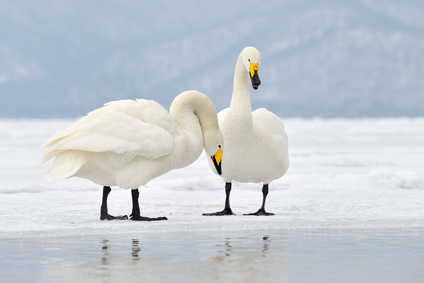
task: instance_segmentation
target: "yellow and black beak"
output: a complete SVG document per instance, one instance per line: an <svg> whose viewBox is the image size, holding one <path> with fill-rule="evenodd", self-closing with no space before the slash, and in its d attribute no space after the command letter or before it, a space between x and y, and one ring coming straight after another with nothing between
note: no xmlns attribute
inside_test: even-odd
<svg viewBox="0 0 424 283"><path fill-rule="evenodd" d="M250 66L249 71L252 84L253 89L257 90L259 86L261 83L258 72L259 64L250 63Z"/></svg>
<svg viewBox="0 0 424 283"><path fill-rule="evenodd" d="M223 152L220 145L218 150L211 158L213 162L218 174L221 175L222 173L221 165L222 163L222 156Z"/></svg>

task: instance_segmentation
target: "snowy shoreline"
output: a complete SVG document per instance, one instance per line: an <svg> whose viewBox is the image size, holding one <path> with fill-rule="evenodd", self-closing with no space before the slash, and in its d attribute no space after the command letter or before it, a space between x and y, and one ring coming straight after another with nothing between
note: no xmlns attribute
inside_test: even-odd
<svg viewBox="0 0 424 283"><path fill-rule="evenodd" d="M289 137L290 168L286 176L270 184L268 209L277 216L267 217L249 217L241 214L255 211L260 207L261 195L259 184L235 184L231 198L233 209L237 215L233 217L204 217L201 213L222 210L224 198L224 182L210 171L203 155L189 167L172 171L152 181L140 190L140 202L142 213L147 216L167 216L169 221L150 223L136 223L129 221L98 221L102 188L88 181L74 178L51 184L44 184L41 177L47 167L36 165L43 152L39 147L42 141L55 132L71 124L75 120L0 120L0 175L2 182L0 189L0 221L2 228L0 238L14 238L92 235L121 235L181 233L190 232L195 233L229 231L316 231L321 230L348 231L352 229L377 230L422 231L424 224L424 186L423 161L424 151L424 118L392 118L382 119L284 119ZM110 212L117 214L130 213L130 191L114 188L110 197Z"/></svg>

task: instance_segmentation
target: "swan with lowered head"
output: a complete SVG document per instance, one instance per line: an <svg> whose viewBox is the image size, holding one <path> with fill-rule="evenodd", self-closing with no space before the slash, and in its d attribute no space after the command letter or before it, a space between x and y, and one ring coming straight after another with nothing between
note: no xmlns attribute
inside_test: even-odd
<svg viewBox="0 0 424 283"><path fill-rule="evenodd" d="M225 143L225 154L222 159L222 176L226 183L225 187L226 197L224 210L216 213L204 213L208 216L217 215L233 215L229 200L232 183L234 181L245 183L263 183L262 192L263 196L261 208L257 212L246 215L274 215L265 211L265 204L269 189L269 183L283 176L289 167L288 152L288 140L282 120L274 114L263 108L251 111L250 82L256 91L261 83L258 73L260 62L260 53L255 47L245 47L239 55L236 65L234 77L233 92L229 108L223 110L218 114L219 124Z"/></svg>
<svg viewBox="0 0 424 283"><path fill-rule="evenodd" d="M134 100L120 100L107 103L104 107L94 110L66 129L57 133L45 141L42 146L49 149L41 161L41 165L54 157L53 163L43 177L46 182L53 182L58 180L75 176L85 178L103 186L103 199L101 207L100 220L128 219L127 215L116 217L108 214L107 199L111 190L110 186L118 186L125 189L132 189L132 200L133 206L130 218L134 220L166 220L166 217L151 218L140 216L140 210L138 201L139 193L138 188L151 180L173 169L188 166L198 158L204 148L215 164L213 169L216 173L221 174L221 162L223 143L223 138L219 128L216 111L212 101L205 95L197 91L186 91L177 96L172 102L169 113L159 104L155 101L142 99Z"/></svg>

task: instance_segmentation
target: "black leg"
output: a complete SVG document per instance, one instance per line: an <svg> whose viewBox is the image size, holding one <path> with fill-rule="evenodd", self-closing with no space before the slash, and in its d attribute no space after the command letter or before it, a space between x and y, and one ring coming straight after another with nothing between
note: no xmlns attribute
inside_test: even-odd
<svg viewBox="0 0 424 283"><path fill-rule="evenodd" d="M225 186L226 197L224 210L218 212L212 213L204 213L201 215L208 216L216 216L231 215L235 215L230 207L230 195L232 184L231 182L227 182Z"/></svg>
<svg viewBox="0 0 424 283"><path fill-rule="evenodd" d="M107 202L108 196L111 191L111 188L107 186L104 186L103 189L103 194L101 208L100 215L100 219L103 220L125 220L129 218L125 215L121 216L113 216L108 214Z"/></svg>
<svg viewBox="0 0 424 283"><path fill-rule="evenodd" d="M263 200L261 208L256 212L255 213L245 214L243 215L248 215L265 216L269 216L274 215L273 213L269 213L265 211L265 206L266 198L268 194L269 191L268 184L264 184L262 190L263 196Z"/></svg>
<svg viewBox="0 0 424 283"><path fill-rule="evenodd" d="M135 190L131 190L132 198L132 203L133 207L132 210L132 214L130 215L130 219L136 221L150 221L167 220L167 218L165 217L161 217L153 218L145 217L140 215L140 209L138 200L139 198L139 190L137 189L133 189Z"/></svg>

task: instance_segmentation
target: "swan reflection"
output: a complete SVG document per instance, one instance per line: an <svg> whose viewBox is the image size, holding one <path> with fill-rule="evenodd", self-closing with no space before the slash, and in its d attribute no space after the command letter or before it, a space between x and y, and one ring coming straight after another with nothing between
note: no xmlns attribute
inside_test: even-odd
<svg viewBox="0 0 424 283"><path fill-rule="evenodd" d="M109 248L108 244L109 240L104 239L102 242L102 250L103 256L102 254L101 261L102 265L107 265L108 263L109 252L108 249Z"/></svg>
<svg viewBox="0 0 424 283"><path fill-rule="evenodd" d="M132 242L131 254L134 261L136 261L140 260L139 255L139 251L140 253L141 249L139 246L139 240L137 239L133 239Z"/></svg>
<svg viewBox="0 0 424 283"><path fill-rule="evenodd" d="M101 264L104 265L108 265L109 263L109 259L113 257L114 257L109 250L110 250L109 240L105 239L101 242L102 255L101 258ZM140 246L139 245L140 241L137 239L132 239L130 254L133 261L139 261L140 259L139 254L141 250Z"/></svg>
<svg viewBox="0 0 424 283"><path fill-rule="evenodd" d="M284 246L279 239L269 235L257 234L246 236L229 236L220 238L208 237L193 239L175 238L163 240L153 239L129 239L124 241L120 239L105 239L101 241L100 250L102 277L110 279L121 272L131 271L130 275L136 279L142 276L137 272L143 270L167 270L167 272L155 273L154 278L169 279L179 276L183 278L186 274L190 274L199 280L203 278L213 278L223 282L235 278L241 282L252 280L259 281L267 276L277 269L281 272L285 267Z"/></svg>
<svg viewBox="0 0 424 283"><path fill-rule="evenodd" d="M269 252L271 240L269 235L264 235L261 240L250 242L248 238L225 238L224 244L219 244L215 246L219 248L217 252L219 255L211 258L217 261L223 261L227 257L241 257L239 258L249 257L254 258L259 257L266 258ZM242 243L247 241L249 243Z"/></svg>

